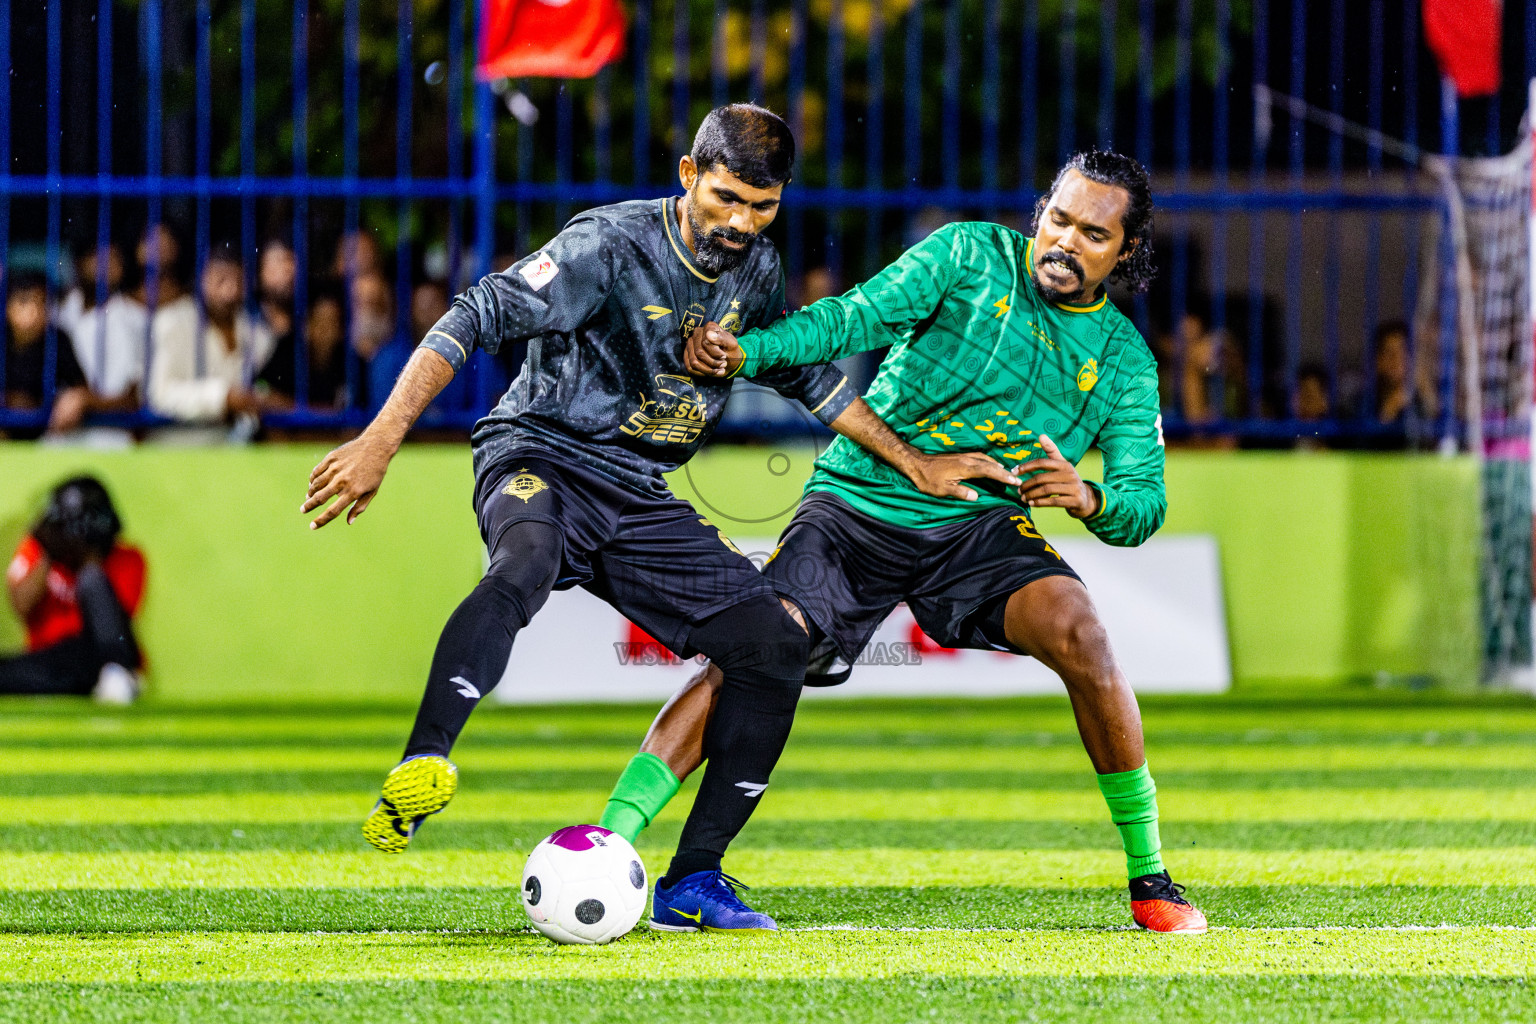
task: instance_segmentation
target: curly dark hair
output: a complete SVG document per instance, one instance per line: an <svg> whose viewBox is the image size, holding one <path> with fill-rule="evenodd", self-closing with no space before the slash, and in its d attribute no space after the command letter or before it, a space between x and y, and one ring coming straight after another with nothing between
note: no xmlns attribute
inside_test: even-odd
<svg viewBox="0 0 1536 1024"><path fill-rule="evenodd" d="M1076 153L1062 166L1050 188L1037 202L1031 229L1035 231L1051 197L1061 185L1067 173L1073 171L1094 182L1124 189L1130 201L1122 218L1124 237L1121 247L1134 246L1129 256L1110 273L1109 281L1123 283L1131 292L1139 294L1148 290L1156 272L1153 262L1153 203L1148 172L1137 160L1115 151L1096 148Z"/></svg>

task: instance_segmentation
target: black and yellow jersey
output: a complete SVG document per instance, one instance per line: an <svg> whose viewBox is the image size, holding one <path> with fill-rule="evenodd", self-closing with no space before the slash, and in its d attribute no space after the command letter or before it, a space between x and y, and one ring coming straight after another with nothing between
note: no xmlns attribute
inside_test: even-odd
<svg viewBox="0 0 1536 1024"><path fill-rule="evenodd" d="M766 238L755 238L742 265L717 277L702 271L681 237L674 198L620 203L579 213L550 243L503 271L489 275L460 295L421 344L446 357L457 371L477 348L494 354L501 346L526 340L529 348L521 372L496 407L476 424L472 437L477 478L493 470L507 453L537 449L557 458L572 458L647 494L668 494L663 476L689 459L713 432L730 391L731 381L690 377L681 360L685 341L697 325L713 320L736 332L766 326L784 314L784 278L777 250ZM858 396L839 369L817 365L760 373L754 380L800 402L828 424Z"/></svg>

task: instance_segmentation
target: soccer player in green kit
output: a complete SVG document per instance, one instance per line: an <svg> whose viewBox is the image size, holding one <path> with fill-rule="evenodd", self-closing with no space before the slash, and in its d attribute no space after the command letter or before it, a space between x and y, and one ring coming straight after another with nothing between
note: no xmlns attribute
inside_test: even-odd
<svg viewBox="0 0 1536 1024"><path fill-rule="evenodd" d="M737 339L713 324L694 332L684 362L695 376L729 376L834 360L854 353L890 347L866 400L905 442L907 455L980 451L1018 470L1017 488L978 479L969 499L924 496L899 471L851 442L838 438L816 464L805 498L764 571L788 609L811 633L813 648L807 685L841 683L879 623L903 600L927 634L944 646L1001 650L1033 656L1057 672L1066 686L1083 741L1126 851L1133 918L1140 927L1159 932L1203 933L1207 921L1171 880L1161 861L1155 787L1147 766L1137 701L1114 657L1104 628L1080 580L1035 528L1028 509L1061 506L1108 544L1139 545L1161 526L1166 508L1156 363L1134 326L1107 299L1101 285L1112 277L1143 291L1151 279L1152 200L1146 172L1136 161L1112 151L1089 151L1069 160L1038 207L1034 238L991 223L957 223L939 229L867 283ZM699 741L720 679L711 666L666 706L614 792L602 824L634 838L702 758ZM1103 452L1104 481L1084 481L1074 467L1092 445ZM689 930L658 910L654 926Z"/></svg>

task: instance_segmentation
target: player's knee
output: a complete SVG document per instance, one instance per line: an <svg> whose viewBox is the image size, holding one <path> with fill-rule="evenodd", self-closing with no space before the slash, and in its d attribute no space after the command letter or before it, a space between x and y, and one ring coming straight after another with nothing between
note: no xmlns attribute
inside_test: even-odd
<svg viewBox="0 0 1536 1024"><path fill-rule="evenodd" d="M563 540L559 530L550 523L530 520L513 523L497 539L491 553L490 564L479 586L515 604L524 618L531 618L544 603L557 580L563 553Z"/></svg>
<svg viewBox="0 0 1536 1024"><path fill-rule="evenodd" d="M1114 686L1115 668L1107 632L1096 615L1089 613L1068 616L1059 621L1046 643L1048 656L1068 686L1079 690Z"/></svg>
<svg viewBox="0 0 1536 1024"><path fill-rule="evenodd" d="M810 644L805 630L785 612L776 599L766 598L746 602L717 614L693 634L693 644L707 655L720 669L727 683L745 678L753 685L772 688L781 685L798 691L809 656Z"/></svg>

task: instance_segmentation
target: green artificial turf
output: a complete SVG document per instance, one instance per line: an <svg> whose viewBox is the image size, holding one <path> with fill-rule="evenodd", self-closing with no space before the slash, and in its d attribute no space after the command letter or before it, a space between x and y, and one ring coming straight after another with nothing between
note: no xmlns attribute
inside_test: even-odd
<svg viewBox="0 0 1536 1024"><path fill-rule="evenodd" d="M456 753L461 793L400 858L374 853L357 831L410 723L410 708L97 709L76 702L0 702L0 1021L880 1021L1390 1021L1536 1020L1536 704L1515 698L1335 691L1311 695L1145 700L1150 765L1159 784L1166 861L1214 925L1206 937L1155 937L1130 930L1121 855L1064 700L807 702L774 785L726 863L786 931L752 938L634 933L609 947L556 947L527 929L517 890L526 850L556 826L597 818L608 790L650 720L650 707L483 708ZM664 865L692 797L691 783L638 845L653 874Z"/></svg>

